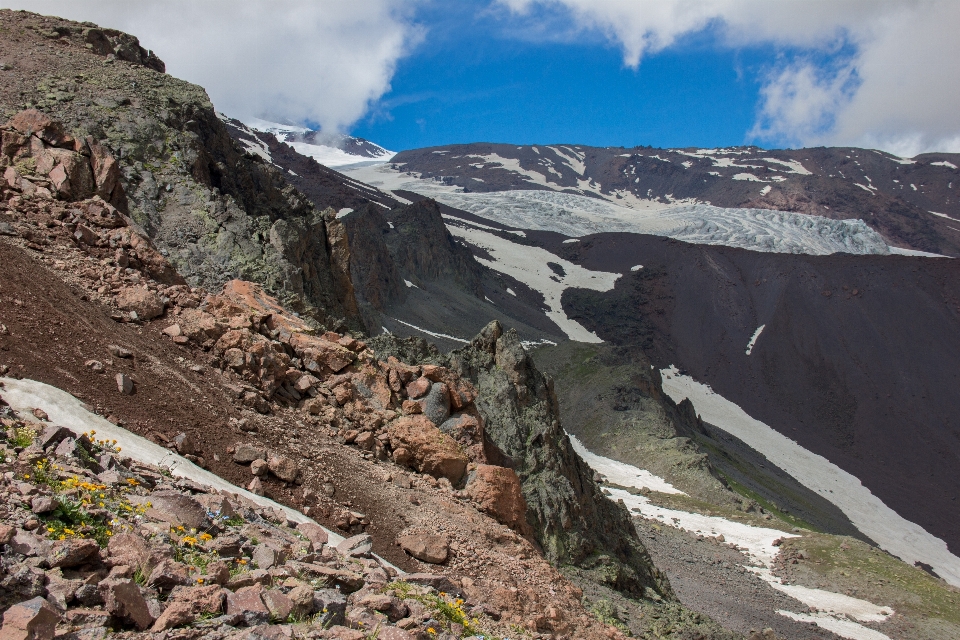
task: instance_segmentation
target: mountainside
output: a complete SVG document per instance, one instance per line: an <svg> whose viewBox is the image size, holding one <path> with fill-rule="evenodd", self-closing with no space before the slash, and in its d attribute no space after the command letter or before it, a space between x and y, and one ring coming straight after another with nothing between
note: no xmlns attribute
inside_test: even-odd
<svg viewBox="0 0 960 640"><path fill-rule="evenodd" d="M850 148L825 148L790 150L766 150L753 147L710 149L597 148L574 145L521 146L477 143L404 151L392 158L393 165L420 178L456 186L468 192L487 193L515 190L548 190L606 200L640 211L672 204L701 203L723 208L774 210L812 215L835 220L862 219L892 246L960 257L960 154L925 154L912 159L901 159L882 152Z"/></svg>
<svg viewBox="0 0 960 640"><path fill-rule="evenodd" d="M388 161L396 154L368 140L343 134L326 132L255 119L246 123L251 129L271 135L281 142L286 143L303 156L312 158L323 165L330 167L354 164L367 161Z"/></svg>
<svg viewBox="0 0 960 640"><path fill-rule="evenodd" d="M318 209L286 180L280 170L233 142L203 89L162 73L162 63L146 52L119 54L99 45L88 47L101 31L91 26L7 10L0 13L4 36L0 40L0 58L6 61L0 85L0 113L7 117L32 106L58 120L76 140L95 140L114 156L128 203L115 203L147 233L183 277L195 285L216 289L232 278L244 277L264 284L294 308L329 326L361 326L351 294L339 288L343 266L333 263L327 238L327 221ZM136 40L128 36L117 41L128 51Z"/></svg>

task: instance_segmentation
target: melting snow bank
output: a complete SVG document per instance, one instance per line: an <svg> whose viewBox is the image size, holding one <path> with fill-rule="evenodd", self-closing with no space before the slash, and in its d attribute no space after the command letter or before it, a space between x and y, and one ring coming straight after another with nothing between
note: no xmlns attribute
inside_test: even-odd
<svg viewBox="0 0 960 640"><path fill-rule="evenodd" d="M588 450L576 436L568 434L574 449L588 465L602 476L606 482L626 487L641 489L647 488L662 493L687 495L668 482L646 470L640 469L631 465L594 454Z"/></svg>
<svg viewBox="0 0 960 640"><path fill-rule="evenodd" d="M173 475L183 477L208 487L240 495L263 506L282 510L290 520L300 523L314 521L295 510L236 486L169 450L109 422L102 417L90 412L82 402L65 391L37 381L1 378L2 388L0 394L7 403L22 415L31 415L33 409L39 408L46 412L52 423L66 427L77 433L96 431L97 436L109 440L116 440L124 454L142 463L169 468ZM342 536L326 529L333 545L343 540Z"/></svg>
<svg viewBox="0 0 960 640"><path fill-rule="evenodd" d="M169 468L172 475L182 477L212 489L238 495L264 507L280 510L293 522L320 524L296 510L236 486L169 450L110 422L88 410L85 404L70 394L58 388L36 381L24 379L0 378L0 395L15 410L22 415L30 416L36 407L46 412L51 422L68 428L76 433L95 431L100 438L115 441L125 455L142 463ZM342 536L322 526L332 546L345 540ZM378 556L380 561L394 568L401 574L406 573Z"/></svg>
<svg viewBox="0 0 960 640"><path fill-rule="evenodd" d="M603 292L611 290L621 274L592 271L562 259L542 248L517 245L499 236L474 226L470 222L462 225L447 224L451 234L475 246L483 249L491 256L492 261L476 255L477 261L492 269L513 277L543 295L548 309L546 315L572 340L589 343L600 343L601 339L574 320L567 317L561 305L561 295L566 288L584 288ZM564 275L560 276L548 267L549 263L560 264ZM516 295L511 289L507 289L508 293Z"/></svg>
<svg viewBox="0 0 960 640"><path fill-rule="evenodd" d="M887 635L859 624L859 622L884 622L895 613L891 608L876 605L868 601L824 590L786 584L773 574L770 568L780 550L773 542L781 539L801 536L774 529L749 525L714 516L709 516L661 507L651 503L648 498L619 488L607 487L611 500L621 500L632 513L667 526L709 537L723 536L724 542L733 545L757 566L744 566L773 588L799 601L813 611L801 613L778 609L777 614L799 621L810 622L850 640L891 640ZM593 469L605 477L608 482L638 489L646 488L667 493L683 493L664 480L645 470L589 452L575 436L569 436L574 449Z"/></svg>
<svg viewBox="0 0 960 640"><path fill-rule="evenodd" d="M874 495L855 477L821 456L813 453L761 422L751 417L738 406L715 393L707 386L679 373L675 366L661 371L664 391L677 403L688 397L703 420L733 435L763 455L798 481L838 507L859 530L887 551L912 565L922 561L932 567L936 573L953 586L960 586L960 558L950 553L945 542L897 514Z"/></svg>
<svg viewBox="0 0 960 640"><path fill-rule="evenodd" d="M765 325L760 325L756 330L749 341L744 354L750 356L757 340L765 327Z"/></svg>

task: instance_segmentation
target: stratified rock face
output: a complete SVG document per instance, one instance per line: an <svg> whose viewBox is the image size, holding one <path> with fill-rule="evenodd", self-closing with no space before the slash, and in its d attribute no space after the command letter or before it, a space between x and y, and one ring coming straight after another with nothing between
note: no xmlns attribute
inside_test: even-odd
<svg viewBox="0 0 960 640"><path fill-rule="evenodd" d="M448 277L459 284L466 290L482 298L481 280L483 268L474 258L470 250L456 242L446 227L437 203L433 200L424 200L386 213L387 220L394 225L392 231L384 235L384 239L401 274L409 279L430 281Z"/></svg>
<svg viewBox="0 0 960 640"><path fill-rule="evenodd" d="M484 419L487 438L511 464L521 482L527 506L527 519L546 556L554 563L575 565L591 572L600 580L628 593L642 594L646 587L664 596L672 597L672 590L666 578L654 566L645 548L638 538L625 506L606 499L593 479L593 472L574 451L559 422L559 411L551 383L536 369L523 348L515 331L504 332L499 322L491 322L469 346L449 354L449 367L474 382L480 392L476 404Z"/></svg>
<svg viewBox="0 0 960 640"><path fill-rule="evenodd" d="M389 303L402 302L406 296L404 283L384 238L392 230L381 212L383 207L373 204L368 205L347 215L342 220L349 236L350 246L350 272L354 288L361 307L366 304L378 311L384 311Z"/></svg>

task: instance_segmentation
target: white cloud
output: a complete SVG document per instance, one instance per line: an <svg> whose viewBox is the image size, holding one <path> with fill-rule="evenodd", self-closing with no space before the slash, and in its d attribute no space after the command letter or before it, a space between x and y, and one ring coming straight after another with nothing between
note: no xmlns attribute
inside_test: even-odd
<svg viewBox="0 0 960 640"><path fill-rule="evenodd" d="M153 0L149 2L122 0L0 0L0 5L83 21L87 20L132 33L164 60L170 74L204 86L218 109L235 117L262 116L319 122L324 129L344 129L366 114L371 104L389 90L396 63L422 36L422 30L410 19L415 3L402 0L320 0L316 1L270 0Z"/></svg>
<svg viewBox="0 0 960 640"><path fill-rule="evenodd" d="M757 121L750 134L773 144L872 146L905 156L932 150L960 152L960 48L960 2L953 0L833 0L829 2L749 0L497 0L518 15L537 7L551 11L563 10L581 31L599 31L620 45L626 66L637 67L644 57L676 44L682 37L715 27L724 46L737 47L766 44L805 50L808 56L775 62L763 80ZM844 44L854 50L831 58ZM831 66L826 69L814 61L829 59Z"/></svg>

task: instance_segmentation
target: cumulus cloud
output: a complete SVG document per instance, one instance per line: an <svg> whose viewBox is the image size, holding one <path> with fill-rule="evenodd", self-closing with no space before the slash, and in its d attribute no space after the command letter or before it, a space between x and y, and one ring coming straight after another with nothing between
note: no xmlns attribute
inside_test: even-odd
<svg viewBox="0 0 960 640"><path fill-rule="evenodd" d="M401 0L269 0L153 0L144 3L125 0L0 0L0 5L94 23L132 33L166 62L168 73L206 87L217 109L235 117L258 117L317 122L326 130L342 130L364 116L372 103L388 91L397 62L423 35L412 19L413 2Z"/></svg>
<svg viewBox="0 0 960 640"><path fill-rule="evenodd" d="M928 151L960 151L960 65L960 41L955 34L960 25L960 3L953 0L836 0L814 3L800 0L527 0L497 0L519 16L536 11L563 11L579 30L600 32L621 46L625 65L636 68L644 58L676 44L682 37L714 28L723 46L773 45L789 49L794 55L772 63L763 76L756 124L747 136L771 144L810 145L850 145L882 148L903 156Z"/></svg>

